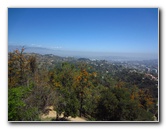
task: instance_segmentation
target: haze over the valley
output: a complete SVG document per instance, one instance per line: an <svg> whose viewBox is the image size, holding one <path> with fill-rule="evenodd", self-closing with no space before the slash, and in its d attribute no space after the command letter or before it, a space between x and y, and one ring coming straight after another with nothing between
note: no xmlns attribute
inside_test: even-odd
<svg viewBox="0 0 166 129"><path fill-rule="evenodd" d="M47 48L37 47L32 47L24 46L25 47L25 51L26 53L30 53L47 54L51 54L64 57L69 57L84 58L95 59L106 60L110 61L111 60L121 61L134 60L145 60L158 59L158 55L154 53L126 53L110 52L98 52L82 51L63 50ZM20 50L23 46L20 46L9 45L8 49L11 51L18 49Z"/></svg>

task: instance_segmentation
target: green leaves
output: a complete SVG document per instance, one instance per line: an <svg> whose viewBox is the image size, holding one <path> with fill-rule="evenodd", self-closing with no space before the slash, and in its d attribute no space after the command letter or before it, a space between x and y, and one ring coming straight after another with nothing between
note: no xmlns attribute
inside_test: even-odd
<svg viewBox="0 0 166 129"><path fill-rule="evenodd" d="M46 107L52 106L59 116L63 113L65 118L70 116L75 117L79 115L88 118L89 120L110 121L133 121L140 120L144 121L149 120L153 120L153 115L157 113L157 106L154 104L157 103L157 98L154 99L153 90L156 91L156 89L145 88L145 85L150 84L150 86L154 83L150 80L144 79L144 81L139 84L143 76L142 74L136 73L130 73L127 69L117 72L119 68L115 69L112 65L110 68L108 64L99 68L89 63L81 62L75 63L77 62L71 63L65 62L57 63L53 69L53 66L49 67L42 65L43 62L39 65L35 56L28 55L28 56L23 55L23 49L21 52L17 51L13 53L9 53L9 80L8 103L8 119L11 121L29 121L40 120L39 115L47 112L48 114ZM23 79L21 82L25 81L27 83L20 83L19 79ZM144 87L139 87L142 83ZM45 62L50 60L46 58ZM44 56L41 58L45 58ZM19 85L24 84L21 86Z"/></svg>
<svg viewBox="0 0 166 129"><path fill-rule="evenodd" d="M26 96L29 94L31 90L28 87L21 86L14 88L10 88L8 91L8 120L11 121L26 121L35 120L39 120L38 115L38 108L36 107L29 107L29 105L24 102Z"/></svg>
<svg viewBox="0 0 166 129"><path fill-rule="evenodd" d="M145 120L152 120L153 117L150 112L148 112L144 109L140 107L139 106L140 103L138 99L133 100L131 99L130 98L130 91L125 88L119 88L115 87L115 88L108 89L102 92L101 97L98 103L97 110L95 117L97 120L102 121L128 121Z"/></svg>

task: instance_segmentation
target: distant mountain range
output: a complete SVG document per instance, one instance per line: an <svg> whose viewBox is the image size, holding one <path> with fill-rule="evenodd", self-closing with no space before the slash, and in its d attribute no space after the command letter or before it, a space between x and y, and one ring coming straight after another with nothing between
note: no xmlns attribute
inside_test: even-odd
<svg viewBox="0 0 166 129"><path fill-rule="evenodd" d="M47 54L51 54L63 57L68 57L83 58L96 59L100 60L117 61L121 61L138 60L145 60L154 59L158 59L157 55L149 54L138 54L132 53L134 54L128 53L114 53L98 52L90 52L76 51L60 50L56 50L47 48L37 47L31 47L25 46L25 53L36 53L44 55ZM8 47L8 51L10 52L17 49L22 50L20 49L24 46L9 45Z"/></svg>

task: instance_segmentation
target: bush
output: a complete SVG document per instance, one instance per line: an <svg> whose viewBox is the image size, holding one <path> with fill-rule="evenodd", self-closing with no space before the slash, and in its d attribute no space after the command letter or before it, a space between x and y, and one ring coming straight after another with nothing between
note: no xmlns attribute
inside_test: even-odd
<svg viewBox="0 0 166 129"><path fill-rule="evenodd" d="M25 98L24 98L30 91L31 90L27 87L21 86L14 88L9 88L8 95L8 120L11 121L26 121L35 120L39 120L38 115L38 108L34 107L29 107L29 105L27 105L24 101Z"/></svg>

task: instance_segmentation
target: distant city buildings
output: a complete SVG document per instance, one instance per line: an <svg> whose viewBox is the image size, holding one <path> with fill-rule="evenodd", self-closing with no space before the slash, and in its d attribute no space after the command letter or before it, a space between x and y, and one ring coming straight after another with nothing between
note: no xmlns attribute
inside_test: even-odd
<svg viewBox="0 0 166 129"><path fill-rule="evenodd" d="M157 73L159 71L156 69L152 69L153 74L154 73Z"/></svg>
<svg viewBox="0 0 166 129"><path fill-rule="evenodd" d="M145 69L146 72L150 72L150 68L146 67L146 71Z"/></svg>

